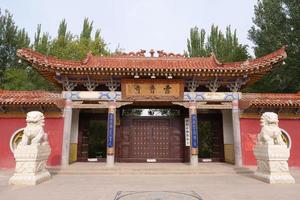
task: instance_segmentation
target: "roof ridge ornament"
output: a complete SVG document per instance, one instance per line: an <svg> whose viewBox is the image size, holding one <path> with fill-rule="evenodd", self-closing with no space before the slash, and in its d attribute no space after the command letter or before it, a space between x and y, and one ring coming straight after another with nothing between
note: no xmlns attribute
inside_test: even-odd
<svg viewBox="0 0 300 200"><path fill-rule="evenodd" d="M91 61L90 60L93 56L92 51L89 51L87 54L85 59L83 61L82 59L82 64L86 64L89 62L87 61Z"/></svg>
<svg viewBox="0 0 300 200"><path fill-rule="evenodd" d="M131 57L137 57L135 56L140 57L145 57L146 50L140 49L139 51L135 52L132 51L128 53L123 52L122 51L121 56L131 56L129 57L133 56Z"/></svg>
<svg viewBox="0 0 300 200"><path fill-rule="evenodd" d="M224 64L220 62L217 58L215 53L213 52L212 51L210 57L219 65L221 65Z"/></svg>
<svg viewBox="0 0 300 200"><path fill-rule="evenodd" d="M183 57L181 58L186 57L184 55L177 53L179 54L176 54L172 52L168 53L164 52L164 50L158 50L157 53L158 53L158 57L180 57L178 58Z"/></svg>

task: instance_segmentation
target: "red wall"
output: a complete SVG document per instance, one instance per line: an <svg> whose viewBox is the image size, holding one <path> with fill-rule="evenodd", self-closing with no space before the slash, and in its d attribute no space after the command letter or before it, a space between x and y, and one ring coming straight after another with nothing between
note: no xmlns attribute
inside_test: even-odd
<svg viewBox="0 0 300 200"><path fill-rule="evenodd" d="M258 133L259 133L261 128L260 125L260 120L258 119L251 119L244 118L240 119L241 132L242 146L242 150L243 164L246 165L256 165L256 161L254 156L253 153L253 149L254 145L256 142L256 137ZM289 161L289 165L291 166L295 166L300 167L300 119L280 119L279 122L279 127L285 130L289 135L291 137L292 143L291 153Z"/></svg>
<svg viewBox="0 0 300 200"><path fill-rule="evenodd" d="M13 155L10 149L10 139L14 132L26 126L25 118L0 118L0 168L15 168L15 163ZM48 135L49 143L51 147L51 153L48 159L47 164L52 166L59 165L61 160L62 145L63 131L63 118L45 118L45 131Z"/></svg>

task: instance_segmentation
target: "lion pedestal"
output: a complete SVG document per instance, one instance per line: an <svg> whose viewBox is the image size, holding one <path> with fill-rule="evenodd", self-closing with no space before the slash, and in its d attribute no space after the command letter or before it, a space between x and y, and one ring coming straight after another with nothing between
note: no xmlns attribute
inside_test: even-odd
<svg viewBox="0 0 300 200"><path fill-rule="evenodd" d="M257 143L254 149L254 154L256 158L257 162L257 170L255 173L255 177L265 182L270 183L295 183L294 179L289 172L288 161L290 154L290 152L287 146L283 140L281 134L281 130L278 126L278 114L270 112L267 112L262 115L261 120L261 124L262 128L257 138Z"/></svg>
<svg viewBox="0 0 300 200"><path fill-rule="evenodd" d="M254 148L254 154L256 158L257 162L257 170L255 173L255 177L265 182L270 183L295 183L294 179L289 172L288 161L290 154L289 150L286 146L280 145L271 145L257 144Z"/></svg>
<svg viewBox="0 0 300 200"><path fill-rule="evenodd" d="M14 175L9 179L9 184L20 185L35 185L50 179L51 177L50 173L45 168L47 160L49 156L51 151L49 145L29 145L27 146L20 146L15 150L14 154L16 162L16 166Z"/></svg>
<svg viewBox="0 0 300 200"><path fill-rule="evenodd" d="M33 111L28 113L26 119L27 125L24 129L24 133L20 142L17 147L14 151L14 155L16 163L15 172L13 176L9 179L9 184L20 185L35 185L50 179L51 177L50 173L46 169L46 164L51 151L48 141L47 135L44 131L44 117L42 113L37 111Z"/></svg>

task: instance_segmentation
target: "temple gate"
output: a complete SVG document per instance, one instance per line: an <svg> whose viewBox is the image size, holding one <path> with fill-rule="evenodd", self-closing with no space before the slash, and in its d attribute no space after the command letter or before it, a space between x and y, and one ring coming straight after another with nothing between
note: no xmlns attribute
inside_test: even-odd
<svg viewBox="0 0 300 200"><path fill-rule="evenodd" d="M116 160L120 162L135 162L139 161L146 162L188 162L192 165L198 165L199 160L206 161L201 157L204 146L201 127L206 130L213 126L221 126L211 122L215 120L220 120L223 127L211 131L224 133L210 135L210 144L215 145L206 152L222 161L234 162L236 166L242 166L242 161L239 110L239 101L241 97L240 89L252 83L260 78L277 64L282 63L286 56L284 48L275 52L258 59L232 63L222 63L217 60L214 54L205 58L187 58L182 55L158 51L158 56L152 49L148 58L143 51L135 53L123 54L105 57L95 57L89 53L83 61L67 61L45 56L29 49L18 50L18 55L33 66L45 77L63 89L62 96L65 100L64 115L64 128L62 152L62 165L68 165L71 161L86 160L86 143L82 143L85 133L79 133L80 113L101 113L106 116L106 161L108 166L113 166ZM127 109L137 109L148 110L154 109L161 110L160 116L154 115L143 117L141 113L137 116L129 116L120 114ZM179 110L179 114L171 117L167 112L163 114L164 109ZM217 116L209 121L207 116L213 113ZM214 152L209 153L213 148Z"/></svg>

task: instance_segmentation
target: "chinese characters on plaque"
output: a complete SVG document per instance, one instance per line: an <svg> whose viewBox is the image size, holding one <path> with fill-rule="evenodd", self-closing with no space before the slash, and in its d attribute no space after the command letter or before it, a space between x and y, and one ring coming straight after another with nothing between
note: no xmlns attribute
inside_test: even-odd
<svg viewBox="0 0 300 200"><path fill-rule="evenodd" d="M131 99L136 100L134 99L145 100L168 100L172 99L177 100L183 99L184 86L184 82L181 80L160 80L154 79L156 80L122 80L121 84L122 90L122 99Z"/></svg>
<svg viewBox="0 0 300 200"><path fill-rule="evenodd" d="M192 114L191 117L191 127L192 143L192 148L198 148L198 131L197 116L196 114Z"/></svg>
<svg viewBox="0 0 300 200"><path fill-rule="evenodd" d="M108 136L107 141L107 147L109 148L113 148L114 142L113 137L114 139L114 115L113 113L109 113L108 116L108 126L107 133L108 131L107 138Z"/></svg>
<svg viewBox="0 0 300 200"><path fill-rule="evenodd" d="M185 118L185 144L186 142L185 146L190 146L190 122L189 118Z"/></svg>

